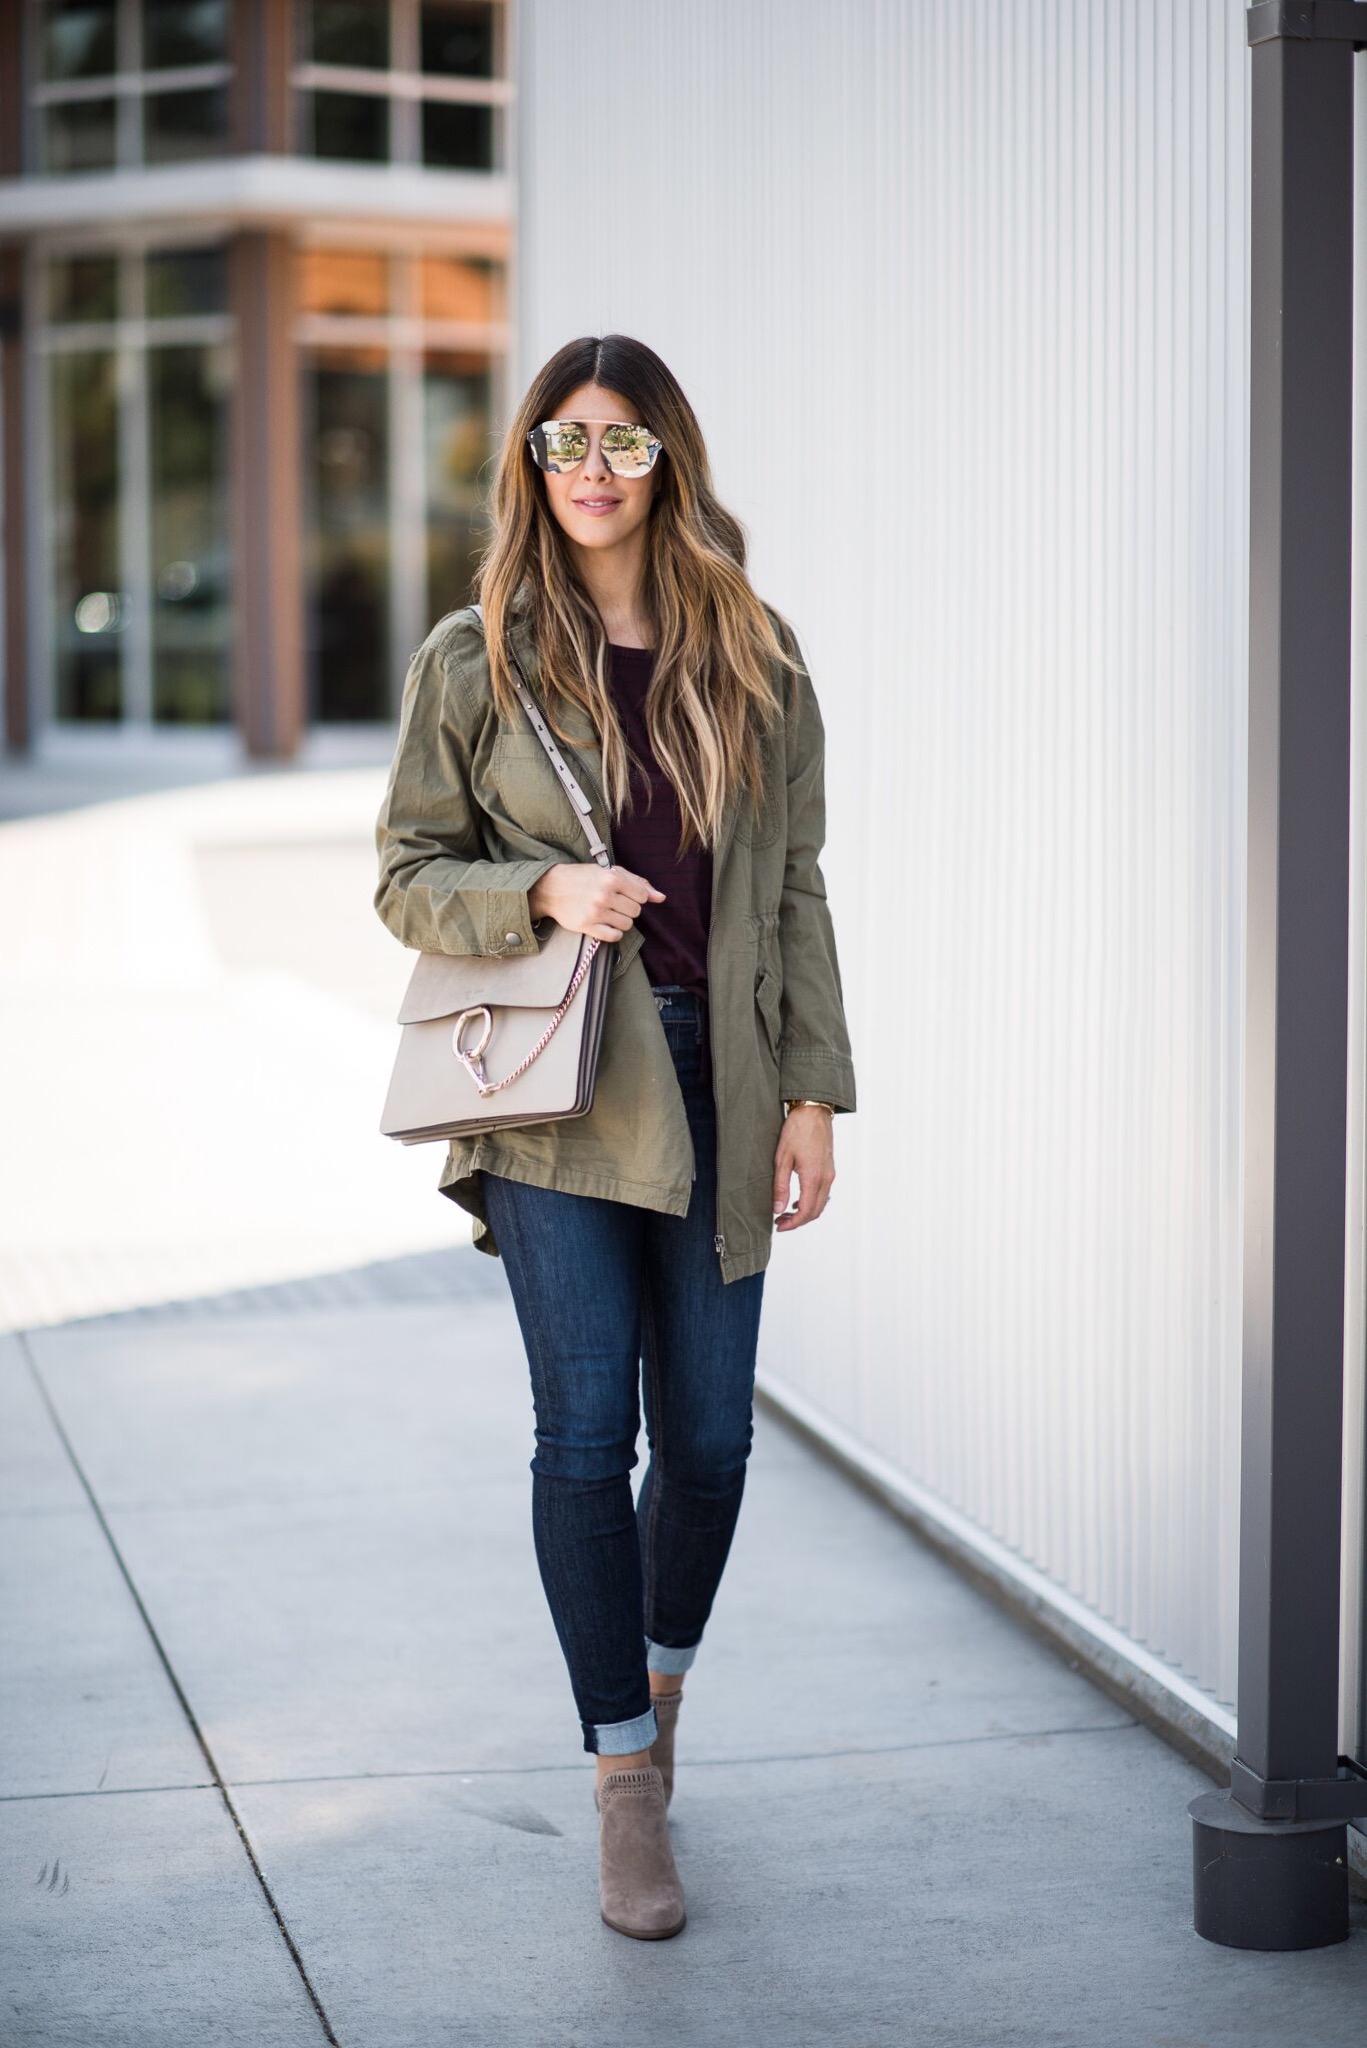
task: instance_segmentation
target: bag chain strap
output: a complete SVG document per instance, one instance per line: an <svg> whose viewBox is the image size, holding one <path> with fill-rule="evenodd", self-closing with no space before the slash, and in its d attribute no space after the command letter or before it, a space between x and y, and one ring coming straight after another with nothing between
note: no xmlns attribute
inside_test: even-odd
<svg viewBox="0 0 1367 2048"><path fill-rule="evenodd" d="M452 1049L471 1076L482 1099L508 1086L530 1067L550 1041L569 1008L603 941L591 937L582 953L567 992L534 1046L510 1073L498 1082L488 1082L482 1060L493 1030L492 1012L486 1004L463 1010L453 1028ZM509 648L516 690L535 732L578 811L595 860L605 867L611 866L610 855L592 819L590 803L563 759ZM478 1044L466 1052L459 1043L463 1027L469 1017L483 1017L484 1029ZM483 624L481 605L471 606Z"/></svg>

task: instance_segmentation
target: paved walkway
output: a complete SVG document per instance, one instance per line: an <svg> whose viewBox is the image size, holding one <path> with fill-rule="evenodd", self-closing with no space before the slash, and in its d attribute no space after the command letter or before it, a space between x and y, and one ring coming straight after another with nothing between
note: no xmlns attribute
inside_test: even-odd
<svg viewBox="0 0 1367 2048"><path fill-rule="evenodd" d="M1239 1956L1192 1933L1189 1799L1207 1780L975 1591L768 1414L760 1416L744 1512L704 1652L687 1683L673 1824L691 1921L673 1942L634 1944L599 1921L592 1777L536 1570L529 1520L530 1393L501 1265L468 1249L466 1220L436 1194L437 1153L389 1146L376 1133L407 961L374 917L371 830L384 775L372 762L332 772L249 774L124 798L104 787L10 789L0 833L0 1115L7 1169L0 1193L0 2048L272 2048L333 2041L345 2048L828 2048L1203 2048L1357 2048L1367 2010L1367 1915L1340 1948L1300 1957Z"/></svg>
<svg viewBox="0 0 1367 2048"><path fill-rule="evenodd" d="M0 1338L0 1440L5 1508L0 1851L8 1920L0 1963L0 2041L8 2048L305 2048L635 2048L644 2038L705 2048L1023 2044L1357 2048L1367 2007L1367 1913L1342 1947L1289 1958L1214 1949L1192 1932L1188 1800L1207 1781L1107 1697L1023 1632L771 1417L761 1414L737 1541L681 1721L674 1831L691 1921L669 1944L633 1944L599 1922L592 1778L536 1571L529 1526L530 1400L500 1267L463 1248L312 1285Z"/></svg>

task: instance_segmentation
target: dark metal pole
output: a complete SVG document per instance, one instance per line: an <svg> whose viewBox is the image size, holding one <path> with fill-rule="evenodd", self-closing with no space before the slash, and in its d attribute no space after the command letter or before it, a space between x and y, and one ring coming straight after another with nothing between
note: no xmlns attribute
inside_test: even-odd
<svg viewBox="0 0 1367 2048"><path fill-rule="evenodd" d="M1193 1800L1196 1931L1226 1945L1272 1950L1319 1946L1348 1935L1346 1819L1367 1809L1367 1774L1337 1750L1346 1186L1354 48L1367 34L1367 7L1350 0L1264 0L1247 14L1252 70L1252 197L1250 619L1243 1371L1237 1748L1229 1790Z"/></svg>

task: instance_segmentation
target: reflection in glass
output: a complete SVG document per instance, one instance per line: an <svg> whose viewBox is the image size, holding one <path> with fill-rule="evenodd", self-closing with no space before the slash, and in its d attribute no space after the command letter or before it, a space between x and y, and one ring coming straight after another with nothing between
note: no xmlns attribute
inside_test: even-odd
<svg viewBox="0 0 1367 2048"><path fill-rule="evenodd" d="M298 260L298 296L301 313L384 316L390 308L389 259L381 253L320 247L303 249Z"/></svg>
<svg viewBox="0 0 1367 2048"><path fill-rule="evenodd" d="M308 645L312 717L325 721L377 720L389 716L388 659L389 588L388 495L389 450L387 361L383 350L357 349L318 351L307 367L311 517L307 551Z"/></svg>
<svg viewBox="0 0 1367 2048"><path fill-rule="evenodd" d="M475 567L489 530L483 504L482 473L491 453L491 381L487 356L463 352L428 351L424 368L424 399L427 536L427 614L432 620L469 601Z"/></svg>
<svg viewBox="0 0 1367 2048"><path fill-rule="evenodd" d="M321 158L351 161L385 161L389 154L389 105L386 99L377 95L316 92L305 97L311 101L312 153Z"/></svg>
<svg viewBox="0 0 1367 2048"><path fill-rule="evenodd" d="M163 249L149 253L146 262L146 310L149 318L173 318L226 311L228 298L226 249L220 246Z"/></svg>
<svg viewBox="0 0 1367 2048"><path fill-rule="evenodd" d="M117 71L116 0L42 0L40 44L41 76L50 81L109 76Z"/></svg>
<svg viewBox="0 0 1367 2048"><path fill-rule="evenodd" d="M147 358L151 561L151 619L153 714L157 721L199 725L224 720L228 716L231 591L227 439L232 357L226 345L152 347Z"/></svg>
<svg viewBox="0 0 1367 2048"><path fill-rule="evenodd" d="M389 0L313 0L309 12L308 52L314 62L359 67L386 69L389 64Z"/></svg>
<svg viewBox="0 0 1367 2048"><path fill-rule="evenodd" d="M60 718L95 721L118 720L122 707L122 632L128 620L120 584L118 405L115 355L109 350L54 353L50 360L52 636L56 681L56 711Z"/></svg>
<svg viewBox="0 0 1367 2048"><path fill-rule="evenodd" d="M228 132L228 102L226 89L220 86L187 91L148 93L143 102L144 158L149 163L189 160L223 152Z"/></svg>
<svg viewBox="0 0 1367 2048"><path fill-rule="evenodd" d="M111 99L54 104L43 110L43 160L47 172L62 174L109 169L115 164L117 138L116 103Z"/></svg>
<svg viewBox="0 0 1367 2048"><path fill-rule="evenodd" d="M143 61L146 69L186 66L223 61L228 57L228 0L143 0Z"/></svg>
<svg viewBox="0 0 1367 2048"><path fill-rule="evenodd" d="M51 260L48 266L48 318L54 325L115 320L118 315L118 259L111 255L93 254Z"/></svg>
<svg viewBox="0 0 1367 2048"><path fill-rule="evenodd" d="M420 304L424 319L450 320L485 324L502 321L505 315L503 268L488 259L426 256L419 259Z"/></svg>
<svg viewBox="0 0 1367 2048"><path fill-rule="evenodd" d="M479 5L473 0L421 0L421 65L424 72L437 75L491 78L494 74L494 7L485 0Z"/></svg>
<svg viewBox="0 0 1367 2048"><path fill-rule="evenodd" d="M422 162L428 167L487 170L494 166L494 108L426 100L422 107Z"/></svg>

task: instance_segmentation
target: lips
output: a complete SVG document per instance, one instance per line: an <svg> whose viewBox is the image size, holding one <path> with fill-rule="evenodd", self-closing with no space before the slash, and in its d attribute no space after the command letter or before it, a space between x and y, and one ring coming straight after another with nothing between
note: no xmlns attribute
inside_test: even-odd
<svg viewBox="0 0 1367 2048"><path fill-rule="evenodd" d="M622 500L616 498L604 499L586 499L573 500L577 509L592 515L600 516L617 508Z"/></svg>

